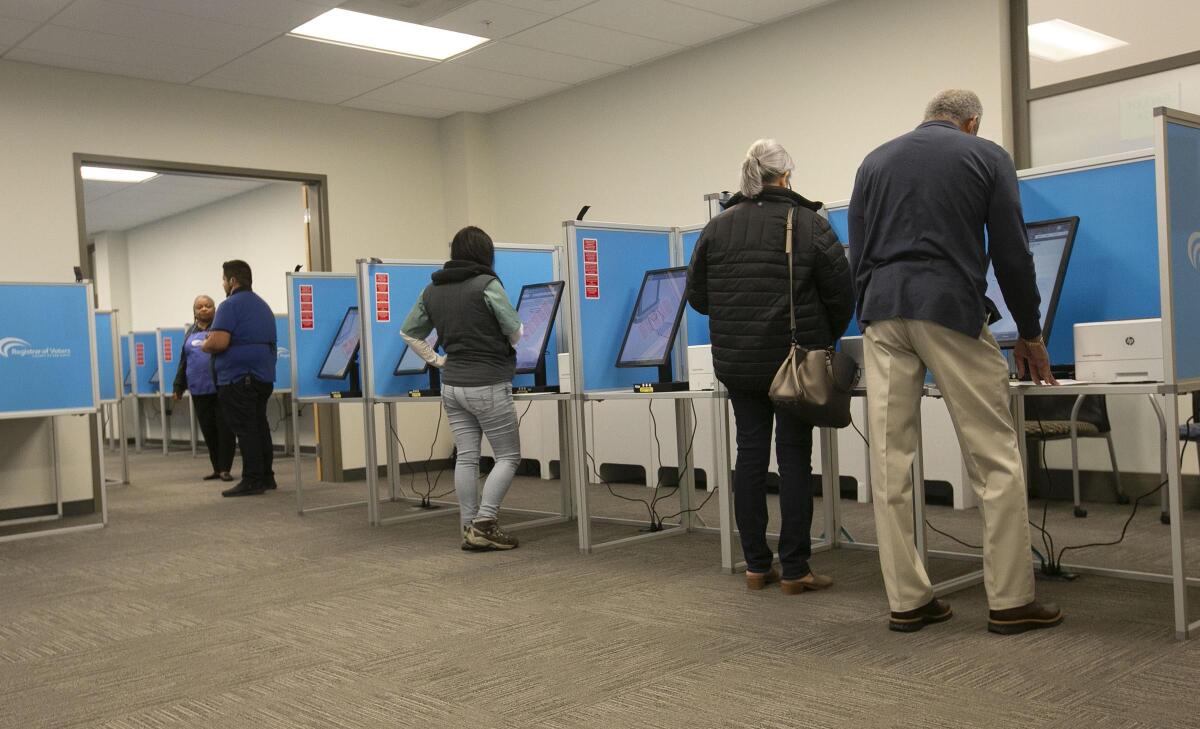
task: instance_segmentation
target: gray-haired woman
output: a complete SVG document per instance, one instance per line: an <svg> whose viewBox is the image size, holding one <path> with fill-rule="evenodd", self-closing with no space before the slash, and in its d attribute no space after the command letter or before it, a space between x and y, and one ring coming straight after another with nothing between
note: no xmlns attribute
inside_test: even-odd
<svg viewBox="0 0 1200 729"><path fill-rule="evenodd" d="M814 573L809 566L813 492L811 466L812 426L783 411L776 411L768 395L770 385L790 346L788 274L785 240L788 215L792 214L796 342L810 349L830 346L840 338L853 315L854 299L846 255L830 225L818 213L823 204L809 201L790 189L793 159L775 140L761 139L751 146L743 163L741 189L703 230L690 263L688 298L694 309L709 316L715 374L729 390L737 431L737 457L734 488L736 517L747 566L747 588L760 589L779 580L785 593L792 594L831 587L831 578ZM773 566L774 556L766 540L767 521L766 480L774 420L776 452L779 465L781 524L779 547L782 576Z"/></svg>

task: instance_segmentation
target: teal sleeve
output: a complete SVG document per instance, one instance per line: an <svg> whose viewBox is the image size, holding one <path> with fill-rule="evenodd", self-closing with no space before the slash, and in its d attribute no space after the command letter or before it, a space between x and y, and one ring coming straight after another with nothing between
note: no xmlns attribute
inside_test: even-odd
<svg viewBox="0 0 1200 729"><path fill-rule="evenodd" d="M427 337L434 327L424 303L423 293L416 302L401 326L401 331L414 339L423 339Z"/></svg>
<svg viewBox="0 0 1200 729"><path fill-rule="evenodd" d="M511 336L520 330L522 323L516 311L513 307L503 287L498 280L493 280L484 290L484 299L499 323L500 329L505 336Z"/></svg>

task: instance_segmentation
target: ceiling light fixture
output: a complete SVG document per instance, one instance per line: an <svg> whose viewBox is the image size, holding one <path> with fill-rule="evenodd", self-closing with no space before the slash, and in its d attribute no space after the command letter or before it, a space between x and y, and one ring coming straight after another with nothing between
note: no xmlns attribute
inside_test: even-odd
<svg viewBox="0 0 1200 729"><path fill-rule="evenodd" d="M1029 55L1055 63L1109 51L1130 44L1126 42L1058 18L1052 20L1028 25Z"/></svg>
<svg viewBox="0 0 1200 729"><path fill-rule="evenodd" d="M82 166L80 172L82 179L94 181L129 183L140 183L158 176L158 173L150 171L92 166Z"/></svg>
<svg viewBox="0 0 1200 729"><path fill-rule="evenodd" d="M297 37L369 50L438 61L457 55L490 40L482 37L405 22L342 9L335 8L293 29L289 35Z"/></svg>

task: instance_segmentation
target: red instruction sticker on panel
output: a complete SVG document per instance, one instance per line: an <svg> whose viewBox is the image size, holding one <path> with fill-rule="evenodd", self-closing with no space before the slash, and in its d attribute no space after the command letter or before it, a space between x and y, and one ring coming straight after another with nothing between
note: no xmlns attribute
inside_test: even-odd
<svg viewBox="0 0 1200 729"><path fill-rule="evenodd" d="M374 278L376 295L375 308L375 322L384 323L390 322L390 278L388 273L376 273Z"/></svg>
<svg viewBox="0 0 1200 729"><path fill-rule="evenodd" d="M313 289L313 285L299 285L300 312L300 330L310 330L314 329L314 320Z"/></svg>
<svg viewBox="0 0 1200 729"><path fill-rule="evenodd" d="M600 296L600 284L598 254L598 240L593 238L583 238L582 244L584 267L584 296L586 300L598 300Z"/></svg>
<svg viewBox="0 0 1200 729"><path fill-rule="evenodd" d="M145 352L143 343L137 343L135 346L136 365L140 367L145 365Z"/></svg>
<svg viewBox="0 0 1200 729"><path fill-rule="evenodd" d="M172 344L172 337L163 336L163 358L165 363L169 363L173 361Z"/></svg>

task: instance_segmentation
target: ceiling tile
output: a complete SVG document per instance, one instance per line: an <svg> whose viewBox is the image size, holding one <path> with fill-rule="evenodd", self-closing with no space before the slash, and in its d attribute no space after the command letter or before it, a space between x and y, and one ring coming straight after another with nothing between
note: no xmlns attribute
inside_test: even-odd
<svg viewBox="0 0 1200 729"><path fill-rule="evenodd" d="M270 30L195 18L189 16L141 8L105 0L78 0L52 20L53 25L119 36L139 41L148 40L188 47L208 49L235 56L246 52L266 42L277 34Z"/></svg>
<svg viewBox="0 0 1200 729"><path fill-rule="evenodd" d="M137 183L123 183L83 179L84 203L92 203Z"/></svg>
<svg viewBox="0 0 1200 729"><path fill-rule="evenodd" d="M534 98L569 88L567 84L515 75L489 70L469 67L455 63L444 63L406 79L415 83L468 92L494 95L525 100Z"/></svg>
<svg viewBox="0 0 1200 729"><path fill-rule="evenodd" d="M0 17L31 21L41 23L49 19L69 4L73 0L0 0Z"/></svg>
<svg viewBox="0 0 1200 729"><path fill-rule="evenodd" d="M362 76L332 69L321 69L290 64L267 62L247 56L236 60L195 81L192 85L322 103L336 104L355 97L386 83L385 79Z"/></svg>
<svg viewBox="0 0 1200 729"><path fill-rule="evenodd" d="M576 22L563 18L558 18L511 37L507 41L514 44L626 66L631 66L681 50L683 46L640 36L636 36L605 28Z"/></svg>
<svg viewBox="0 0 1200 729"><path fill-rule="evenodd" d="M11 19L0 17L0 53L15 44L38 28L40 24L34 21Z"/></svg>
<svg viewBox="0 0 1200 729"><path fill-rule="evenodd" d="M84 58L62 53L29 49L22 46L9 50L4 59L22 62L114 75L185 84L195 77L195 73L168 68Z"/></svg>
<svg viewBox="0 0 1200 729"><path fill-rule="evenodd" d="M390 84L347 102L348 106L386 110L370 104L399 104L451 111L466 111L480 113L485 113L509 106L520 101L515 99L434 87L405 80Z"/></svg>
<svg viewBox="0 0 1200 729"><path fill-rule="evenodd" d="M456 59L455 63L473 67L537 78L569 84L575 84L623 70L623 66L501 42L491 44Z"/></svg>
<svg viewBox="0 0 1200 729"><path fill-rule="evenodd" d="M339 4L338 0L113 0L119 3L145 9L176 13L190 17L272 30L278 33L286 32L314 18Z"/></svg>
<svg viewBox="0 0 1200 729"><path fill-rule="evenodd" d="M504 5L488 0L478 0L427 23L431 26L484 37L491 39L500 39L529 28L551 19L552 16Z"/></svg>
<svg viewBox="0 0 1200 729"><path fill-rule="evenodd" d="M20 44L11 54L21 50L41 51L114 64L189 73L195 78L229 60L229 55L218 51L190 48L152 40L140 40L131 43L129 38L101 33L95 33L51 25L44 26Z"/></svg>
<svg viewBox="0 0 1200 729"><path fill-rule="evenodd" d="M834 0L668 0L673 3L711 12L717 14L754 23L762 23L804 11L814 7L832 2Z"/></svg>
<svg viewBox="0 0 1200 729"><path fill-rule="evenodd" d="M287 183L274 183L258 180L163 174L142 183L121 186L89 201L89 186L99 184L111 187L111 183L84 182L85 200L85 217L89 233L106 230L121 231L144 225L224 200L270 184L291 184Z"/></svg>
<svg viewBox="0 0 1200 729"><path fill-rule="evenodd" d="M435 62L300 38L283 36L247 54L244 58L272 63L311 67L331 71L338 71L361 76L393 81L434 65Z"/></svg>
<svg viewBox="0 0 1200 729"><path fill-rule="evenodd" d="M683 45L696 45L726 35L753 27L750 23L662 0L596 0L598 1L564 16L572 20Z"/></svg>
<svg viewBox="0 0 1200 729"><path fill-rule="evenodd" d="M342 9L418 24L428 24L431 20L445 15L461 6L468 4L472 0L350 0L339 4Z"/></svg>
<svg viewBox="0 0 1200 729"><path fill-rule="evenodd" d="M494 0L498 3L551 15L559 15L582 7L595 0Z"/></svg>

